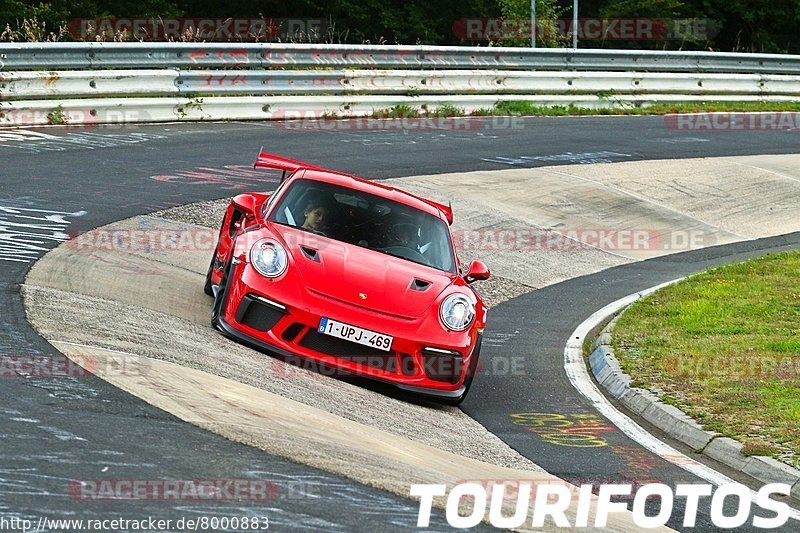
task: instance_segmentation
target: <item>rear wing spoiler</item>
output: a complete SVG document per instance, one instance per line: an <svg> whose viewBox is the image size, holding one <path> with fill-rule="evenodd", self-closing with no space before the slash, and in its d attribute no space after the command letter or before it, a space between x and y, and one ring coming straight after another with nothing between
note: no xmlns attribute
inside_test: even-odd
<svg viewBox="0 0 800 533"><path fill-rule="evenodd" d="M314 165L264 152L262 147L254 163L253 168L261 168L281 170L283 171L281 182L285 181L287 174L291 174L299 170L311 170L333 172L335 171ZM451 206L442 204L423 198L413 195L411 195L441 211L450 225L453 223L453 212Z"/></svg>
<svg viewBox="0 0 800 533"><path fill-rule="evenodd" d="M452 207L448 202L447 206L424 198L420 198L424 201L440 210L444 215L449 225L453 224L454 219Z"/></svg>
<svg viewBox="0 0 800 533"><path fill-rule="evenodd" d="M327 169L299 161L264 152L262 147L254 163L253 168L263 168L281 170L283 171L281 182L285 179L288 173L290 174L302 169L313 170L327 170Z"/></svg>

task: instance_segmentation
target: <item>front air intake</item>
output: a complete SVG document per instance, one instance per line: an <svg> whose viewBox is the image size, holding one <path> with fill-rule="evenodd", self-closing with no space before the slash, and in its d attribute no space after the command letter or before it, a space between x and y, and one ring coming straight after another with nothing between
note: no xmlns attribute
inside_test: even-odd
<svg viewBox="0 0 800 533"><path fill-rule="evenodd" d="M463 366L463 357L459 352L437 348L427 347L422 350L422 356L425 374L430 380L452 383L457 383L461 375Z"/></svg>
<svg viewBox="0 0 800 533"><path fill-rule="evenodd" d="M252 294L247 294L242 300L237 310L235 320L239 323L260 331L270 331L286 314L285 307L281 304L260 297Z"/></svg>

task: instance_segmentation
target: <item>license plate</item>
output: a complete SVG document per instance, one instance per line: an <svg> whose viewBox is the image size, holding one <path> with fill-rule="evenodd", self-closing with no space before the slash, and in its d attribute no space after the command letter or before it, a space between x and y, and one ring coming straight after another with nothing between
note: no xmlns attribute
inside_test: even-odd
<svg viewBox="0 0 800 533"><path fill-rule="evenodd" d="M329 319L323 317L318 328L318 332L367 346L373 347L383 351L390 351L393 341L393 337Z"/></svg>

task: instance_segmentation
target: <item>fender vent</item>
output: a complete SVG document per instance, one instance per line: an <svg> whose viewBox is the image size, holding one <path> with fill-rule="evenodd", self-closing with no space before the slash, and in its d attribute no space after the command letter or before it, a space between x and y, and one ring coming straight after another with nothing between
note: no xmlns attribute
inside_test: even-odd
<svg viewBox="0 0 800 533"><path fill-rule="evenodd" d="M426 290L431 286L431 282L426 281L418 279L414 279L410 285L411 290L419 291L421 292Z"/></svg>

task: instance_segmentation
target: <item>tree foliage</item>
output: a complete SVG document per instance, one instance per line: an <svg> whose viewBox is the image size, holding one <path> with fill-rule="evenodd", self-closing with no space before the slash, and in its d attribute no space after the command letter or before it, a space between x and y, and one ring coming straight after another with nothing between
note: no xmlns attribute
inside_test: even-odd
<svg viewBox="0 0 800 533"><path fill-rule="evenodd" d="M176 17L195 18L261 17L268 18L318 19L328 21L331 29L326 39L334 42L426 44L470 44L460 40L453 29L454 21L465 18L502 18L527 20L530 16L530 0L439 0L435 2L418 0L296 0L289 2L274 0L229 0L223 3L216 0L0 0L0 29L18 30L26 23L33 34L53 32L58 37L58 30L72 19L109 17L170 18ZM666 40L585 42L583 46L622 47L769 52L799 52L800 46L794 32L800 24L800 0L624 0L598 0L594 2L581 2L580 17L619 18L689 19L707 24L707 35L692 35ZM572 3L568 0L537 0L537 18L541 20L571 16ZM542 31L539 46L560 46L565 43L552 32ZM521 37L512 42L476 43L529 45L529 39Z"/></svg>
<svg viewBox="0 0 800 533"><path fill-rule="evenodd" d="M541 47L555 47L566 46L568 40L559 36L553 20L563 17L567 10L559 5L558 0L536 0L537 37L536 44ZM498 0L503 16L508 19L529 20L531 16L531 0ZM527 46L531 43L529 35L527 39L518 39L508 40L498 43L507 46Z"/></svg>

